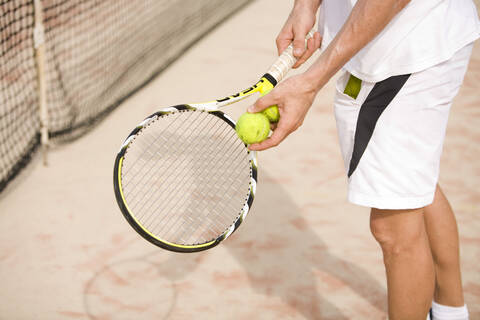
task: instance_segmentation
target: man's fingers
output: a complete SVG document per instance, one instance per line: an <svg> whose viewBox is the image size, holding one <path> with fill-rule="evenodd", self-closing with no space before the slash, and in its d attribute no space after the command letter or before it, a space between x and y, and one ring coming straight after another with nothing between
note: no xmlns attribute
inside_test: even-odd
<svg viewBox="0 0 480 320"><path fill-rule="evenodd" d="M294 46L293 55L297 58L299 58L304 54L305 50L305 35L301 35L301 33L297 33L293 42L293 48Z"/></svg>
<svg viewBox="0 0 480 320"><path fill-rule="evenodd" d="M307 60L311 57L315 50L314 45L315 42L313 38L310 38L307 42L307 49L304 53L296 62L293 67L293 68L297 68L301 65Z"/></svg>
<svg viewBox="0 0 480 320"><path fill-rule="evenodd" d="M268 149L272 147L276 146L287 137L290 132L286 128L282 127L277 127L277 128L269 138L259 143L250 145L249 149L253 151L259 151Z"/></svg>
<svg viewBox="0 0 480 320"><path fill-rule="evenodd" d="M248 107L247 111L250 113L254 113L259 112L273 105L277 104L277 102L275 94L271 94L274 92L270 92L270 93L258 99L252 106Z"/></svg>
<svg viewBox="0 0 480 320"><path fill-rule="evenodd" d="M281 38L277 38L276 42L277 46L278 55L282 55L280 54L289 46L292 41L292 39Z"/></svg>
<svg viewBox="0 0 480 320"><path fill-rule="evenodd" d="M322 37L319 32L315 32L314 35L315 43L315 47L320 48L321 46L322 41Z"/></svg>
<svg viewBox="0 0 480 320"><path fill-rule="evenodd" d="M277 37L276 40L278 55L280 55L290 44L293 41L294 37L293 31L291 25L286 25L280 32Z"/></svg>
<svg viewBox="0 0 480 320"><path fill-rule="evenodd" d="M314 37L309 39L307 42L307 49L303 55L297 61L294 65L293 68L297 68L300 66L312 56L316 50L320 47L321 43L321 37L319 33L315 31Z"/></svg>

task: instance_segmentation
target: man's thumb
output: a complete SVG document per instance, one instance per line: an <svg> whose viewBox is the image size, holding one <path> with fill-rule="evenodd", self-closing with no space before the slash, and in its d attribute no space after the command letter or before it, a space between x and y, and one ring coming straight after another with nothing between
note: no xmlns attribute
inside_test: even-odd
<svg viewBox="0 0 480 320"><path fill-rule="evenodd" d="M272 99L269 99L269 95L267 95L265 96L260 98L251 106L247 108L247 111L250 113L255 113L260 112L265 109L269 107L271 105L276 104L271 102Z"/></svg>

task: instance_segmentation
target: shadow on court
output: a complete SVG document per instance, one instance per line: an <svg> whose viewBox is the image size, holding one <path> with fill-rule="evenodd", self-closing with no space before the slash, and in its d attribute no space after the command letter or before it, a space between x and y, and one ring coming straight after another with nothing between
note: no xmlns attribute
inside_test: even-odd
<svg viewBox="0 0 480 320"><path fill-rule="evenodd" d="M367 300L371 307L386 313L386 290L363 268L330 253L327 246L319 235L323 228L336 228L332 224L314 228L299 214L301 210L285 190L287 186L276 183L265 183L260 189L254 204L254 216L250 216L247 225L224 244L241 264L248 275L251 285L256 291L266 295L278 297L291 308L308 319L349 319L342 311L351 309L352 305L341 305L331 294L346 288ZM316 212L319 216L331 213L331 209L327 207ZM369 314L357 316L367 319ZM343 224L340 219L337 224ZM268 175L262 171L261 175ZM350 235L345 234L345 239Z"/></svg>
<svg viewBox="0 0 480 320"><path fill-rule="evenodd" d="M234 235L222 245L238 264L237 268L231 268L216 264L212 260L223 260L227 258L215 256L226 253L218 247L208 251L192 254L177 254L158 249L145 254L106 265L89 280L84 288L84 300L85 310L90 319L118 319L185 319L190 317L189 308L194 309L195 301L201 299L214 308L210 310L205 308L204 313L194 313L200 319L213 319L218 314L214 307L235 299L241 305L245 305L244 309L269 315L265 318L292 319L348 319L347 314L352 314L352 305L342 303L351 300L343 295L341 304L335 297L345 291L363 298L371 312L373 307L378 314L386 312L385 290L371 274L361 267L330 253L328 247L318 235L322 233L322 227L313 229L300 214L300 210L282 184L265 182L259 187L252 214ZM252 291L264 298L251 300L247 294ZM245 319L245 312L240 315L234 314L233 319ZM206 283L192 285L203 278L209 279ZM367 314L358 314L359 318L372 318ZM325 225L324 228L335 228L335 225ZM243 293L239 299L235 293ZM144 241L138 237L133 241ZM327 213L319 211L319 215ZM192 301L191 305L184 302ZM268 175L262 171L262 176Z"/></svg>

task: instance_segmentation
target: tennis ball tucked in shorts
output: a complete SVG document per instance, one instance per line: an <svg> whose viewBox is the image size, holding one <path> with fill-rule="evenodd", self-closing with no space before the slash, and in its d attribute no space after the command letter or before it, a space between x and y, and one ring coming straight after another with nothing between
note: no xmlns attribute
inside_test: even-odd
<svg viewBox="0 0 480 320"><path fill-rule="evenodd" d="M242 141L247 144L259 143L267 138L269 134L270 130L270 123L267 117L262 113L244 113L238 120L236 124L236 130L237 134Z"/></svg>

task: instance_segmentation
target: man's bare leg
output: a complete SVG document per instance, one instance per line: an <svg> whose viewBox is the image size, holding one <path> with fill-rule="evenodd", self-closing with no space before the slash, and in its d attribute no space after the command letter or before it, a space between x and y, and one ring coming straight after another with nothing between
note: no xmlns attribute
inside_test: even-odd
<svg viewBox="0 0 480 320"><path fill-rule="evenodd" d="M372 233L382 248L387 277L389 320L425 320L432 301L434 290L434 266L428 238L425 227L423 212L423 208L412 210L388 210L372 209L370 220Z"/></svg>
<svg viewBox="0 0 480 320"><path fill-rule="evenodd" d="M437 186L433 203L425 208L424 213L425 224L430 246L432 252L436 275L434 299L437 303L448 306L464 306L464 300L461 279L458 232L456 220L450 205L439 186Z"/></svg>

